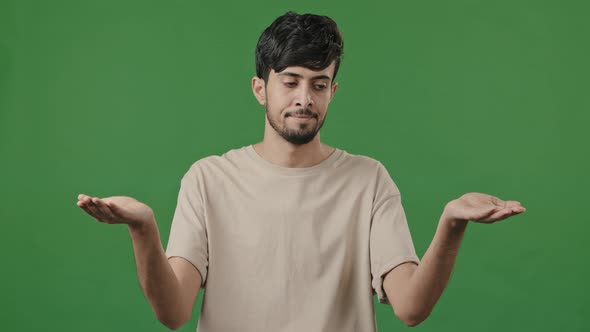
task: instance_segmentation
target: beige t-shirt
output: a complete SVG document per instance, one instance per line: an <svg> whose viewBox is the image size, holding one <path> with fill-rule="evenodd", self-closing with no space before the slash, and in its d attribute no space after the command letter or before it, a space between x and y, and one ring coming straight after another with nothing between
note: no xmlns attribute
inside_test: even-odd
<svg viewBox="0 0 590 332"><path fill-rule="evenodd" d="M373 296L377 295L380 303L389 303L382 287L383 277L394 267L408 261L418 262L398 190L384 166L378 161L369 157L351 154L337 148L328 158L313 166L304 168L284 168L264 159L249 145L238 149L233 149L220 156L209 156L196 161L183 176L166 251L167 257L180 256L191 262L200 272L203 280L204 294L197 332L225 331L256 332L376 331L376 325Z"/></svg>

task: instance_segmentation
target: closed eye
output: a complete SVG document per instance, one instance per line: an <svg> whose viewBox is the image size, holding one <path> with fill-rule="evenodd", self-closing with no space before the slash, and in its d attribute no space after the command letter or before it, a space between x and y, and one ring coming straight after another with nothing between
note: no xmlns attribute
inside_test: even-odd
<svg viewBox="0 0 590 332"><path fill-rule="evenodd" d="M327 88L327 85L323 84L315 84L314 87L317 91L321 91ZM296 87L297 86L297 82L284 82L284 85L290 88Z"/></svg>

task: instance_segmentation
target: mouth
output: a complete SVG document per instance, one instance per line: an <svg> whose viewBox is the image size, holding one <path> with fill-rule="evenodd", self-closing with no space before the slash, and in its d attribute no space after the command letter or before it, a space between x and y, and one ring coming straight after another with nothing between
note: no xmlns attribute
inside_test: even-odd
<svg viewBox="0 0 590 332"><path fill-rule="evenodd" d="M310 121L315 118L312 116L293 115L292 115L287 117L289 118L293 118L295 121L300 122Z"/></svg>
<svg viewBox="0 0 590 332"><path fill-rule="evenodd" d="M305 114L291 114L287 115L287 117L304 118L311 118L315 117L313 115Z"/></svg>
<svg viewBox="0 0 590 332"><path fill-rule="evenodd" d="M292 117L297 121L310 121L314 118L312 117Z"/></svg>

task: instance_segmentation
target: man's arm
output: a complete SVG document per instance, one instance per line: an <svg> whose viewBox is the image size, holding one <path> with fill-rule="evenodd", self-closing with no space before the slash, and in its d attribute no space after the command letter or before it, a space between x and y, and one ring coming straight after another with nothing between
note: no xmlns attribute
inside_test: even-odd
<svg viewBox="0 0 590 332"><path fill-rule="evenodd" d="M168 260L162 246L156 221L152 209L148 206L130 197L122 196L115 196L102 199L79 194L77 205L93 217L99 222L111 224L127 224L134 250L138 277L141 288L151 305L158 320L170 329L176 330L189 320L195 300L201 285L201 276L197 269L188 261L180 257L172 257Z"/></svg>
<svg viewBox="0 0 590 332"><path fill-rule="evenodd" d="M391 270L385 277L383 284L384 289L397 317L409 326L415 326L427 318L441 295L449 280L467 223L457 223L453 226L450 220L446 219L443 214L432 242L418 265L411 263L402 264Z"/></svg>
<svg viewBox="0 0 590 332"><path fill-rule="evenodd" d="M445 208L438 225L434 238L417 267L414 263L402 264L391 270L385 277L383 287L397 317L409 326L416 326L428 317L445 288L449 280L466 227L469 220L484 223L492 223L525 211L518 201L504 201L492 196L476 193L469 193L456 200L449 202Z"/></svg>
<svg viewBox="0 0 590 332"><path fill-rule="evenodd" d="M160 322L172 330L176 330L189 321L197 294L201 284L201 276L197 269L188 261L180 257L172 257L168 260L161 244L155 220L139 228L128 227L133 244L139 281L143 292L150 303L157 318Z"/></svg>

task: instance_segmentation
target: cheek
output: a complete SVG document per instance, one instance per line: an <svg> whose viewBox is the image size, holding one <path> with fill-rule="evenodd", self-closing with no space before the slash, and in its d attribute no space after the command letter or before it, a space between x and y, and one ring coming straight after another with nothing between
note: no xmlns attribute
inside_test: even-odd
<svg viewBox="0 0 590 332"><path fill-rule="evenodd" d="M316 97L317 102L315 103L323 109L327 108L327 107L331 100L330 95L331 94L325 93L316 96Z"/></svg>
<svg viewBox="0 0 590 332"><path fill-rule="evenodd" d="M289 107L290 103L291 100L289 96L284 94L280 94L276 93L278 94L268 94L267 97L267 103L270 104L275 111L280 112Z"/></svg>
<svg viewBox="0 0 590 332"><path fill-rule="evenodd" d="M323 113L321 114L325 114L327 112L329 104L329 100L324 98L318 98L318 100L314 107L318 110L316 111Z"/></svg>

